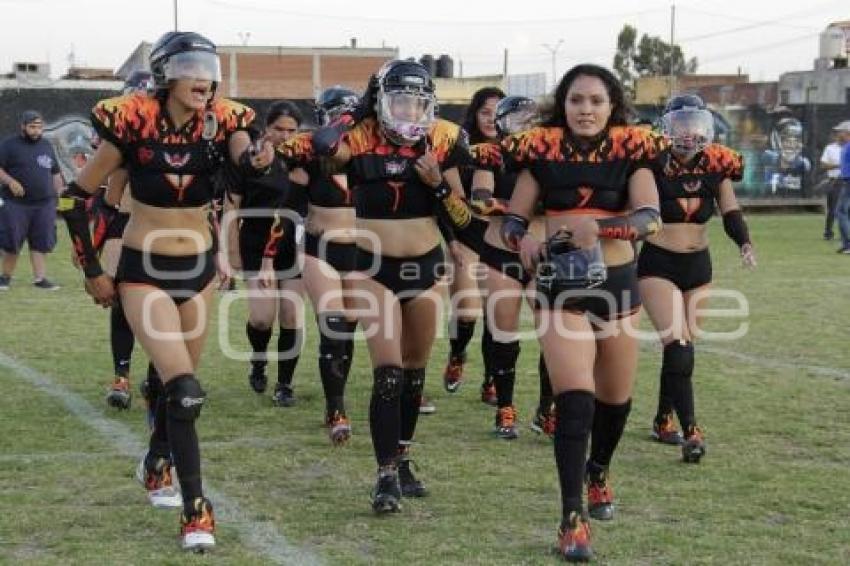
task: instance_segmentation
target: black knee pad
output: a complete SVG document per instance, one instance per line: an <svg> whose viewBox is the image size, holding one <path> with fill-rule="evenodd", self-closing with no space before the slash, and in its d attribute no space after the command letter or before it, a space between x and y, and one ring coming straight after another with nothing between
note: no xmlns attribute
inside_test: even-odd
<svg viewBox="0 0 850 566"><path fill-rule="evenodd" d="M346 373L346 363L350 355L348 344L349 324L340 313L318 313L317 318L320 333L319 356L320 367L329 368L335 376L344 377Z"/></svg>
<svg viewBox="0 0 850 566"><path fill-rule="evenodd" d="M588 391L580 390L569 390L556 395L555 399L556 409L556 435L568 437L584 437L590 434L594 418L595 398L593 394Z"/></svg>
<svg viewBox="0 0 850 566"><path fill-rule="evenodd" d="M404 369L403 371L404 379L403 392L406 396L417 397L421 397L424 387L425 376L426 372L425 368L417 368L413 369Z"/></svg>
<svg viewBox="0 0 850 566"><path fill-rule="evenodd" d="M322 344L333 342L345 343L350 338L351 330L351 324L345 318L344 314L340 312L321 312L316 316Z"/></svg>
<svg viewBox="0 0 850 566"><path fill-rule="evenodd" d="M688 377L692 375L694 368L694 348L691 342L680 343L679 341L674 341L664 346L662 372Z"/></svg>
<svg viewBox="0 0 850 566"><path fill-rule="evenodd" d="M490 346L490 366L493 372L509 370L515 369L516 363L520 353L520 345L519 341L505 342L499 342L494 340Z"/></svg>
<svg viewBox="0 0 850 566"><path fill-rule="evenodd" d="M168 381L165 385L168 415L178 420L193 421L198 418L207 395L202 389L200 384L192 374L181 374Z"/></svg>
<svg viewBox="0 0 850 566"><path fill-rule="evenodd" d="M381 366L373 370L374 381L373 388L373 394L388 402L396 401L400 399L404 375L401 367L397 366Z"/></svg>

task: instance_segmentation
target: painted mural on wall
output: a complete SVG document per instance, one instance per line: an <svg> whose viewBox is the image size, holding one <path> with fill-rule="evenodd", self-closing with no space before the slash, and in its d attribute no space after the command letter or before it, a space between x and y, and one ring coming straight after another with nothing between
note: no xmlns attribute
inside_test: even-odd
<svg viewBox="0 0 850 566"><path fill-rule="evenodd" d="M64 179L68 182L76 179L79 172L94 152L95 138L95 133L88 118L76 115L70 115L45 125L43 136L52 144L56 153Z"/></svg>
<svg viewBox="0 0 850 566"><path fill-rule="evenodd" d="M815 179L810 155L815 155L819 152L810 147L806 125L789 109L784 107L770 108L759 106L729 106L711 109L715 119L715 141L739 151L745 159L745 169L743 179L734 185L738 196L749 198L804 198L812 196ZM660 117L658 108L642 107L638 111L640 122L658 124Z"/></svg>
<svg viewBox="0 0 850 566"><path fill-rule="evenodd" d="M798 198L811 196L813 170L806 142L804 124L786 108L767 109L759 106L729 107L717 110L730 125L725 143L743 154L746 164L744 177L735 190L741 197L779 197Z"/></svg>

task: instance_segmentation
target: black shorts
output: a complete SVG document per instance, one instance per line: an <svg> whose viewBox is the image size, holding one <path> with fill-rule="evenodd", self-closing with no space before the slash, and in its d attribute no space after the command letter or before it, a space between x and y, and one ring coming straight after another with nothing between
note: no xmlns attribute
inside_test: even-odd
<svg viewBox="0 0 850 566"><path fill-rule="evenodd" d="M271 226L271 219L257 219L243 220L239 228L239 246L243 272L248 276L256 275L261 267L264 249L267 243ZM288 220L283 220L284 232L276 255L273 263L275 271L282 273L286 279L295 279L301 277L301 270L297 261L296 224Z"/></svg>
<svg viewBox="0 0 850 566"><path fill-rule="evenodd" d="M484 242L479 252L479 261L491 268L517 281L524 287L530 282L531 276L523 267L518 253L498 248L489 244Z"/></svg>
<svg viewBox="0 0 850 566"><path fill-rule="evenodd" d="M304 254L323 260L340 273L347 273L355 270L356 266L356 259L357 247L353 242L345 243L340 243L326 240L322 241L321 237L308 233L304 233Z"/></svg>
<svg viewBox="0 0 850 566"><path fill-rule="evenodd" d="M607 268L607 278L603 284L593 289L564 291L560 293L550 293L539 288L535 308L545 308L549 310L565 310L570 312L590 314L601 320L614 320L627 317L639 310L641 303L637 282L635 261L621 265Z"/></svg>
<svg viewBox="0 0 850 566"><path fill-rule="evenodd" d="M361 248L356 247L356 271L363 272L398 296L402 304L414 298L423 292L433 287L440 277L444 275L446 269L443 252L441 246L437 246L423 255L412 257L392 257L374 254Z"/></svg>
<svg viewBox="0 0 850 566"><path fill-rule="evenodd" d="M118 212L113 220L108 224L105 238L106 240L113 239L121 239L122 237L130 217L130 213L124 212Z"/></svg>
<svg viewBox="0 0 850 566"><path fill-rule="evenodd" d="M126 247L122 247L115 278L116 283L130 285L145 285L155 287L164 291L179 305L190 299L209 285L216 274L214 251L210 249L201 254L185 256L172 256L149 253Z"/></svg>
<svg viewBox="0 0 850 566"><path fill-rule="evenodd" d="M488 222L473 216L469 225L465 228L461 230L455 230L456 234L457 240L476 253L480 253L480 251L484 245L484 235L489 225Z"/></svg>
<svg viewBox="0 0 850 566"><path fill-rule="evenodd" d="M699 251L682 253L670 251L645 241L638 256L638 278L657 277L669 280L679 289L684 292L691 290L710 283L712 279L712 267L710 255L708 248Z"/></svg>
<svg viewBox="0 0 850 566"><path fill-rule="evenodd" d="M28 244L30 251L44 253L52 252L57 242L56 227L56 199L51 199L35 202L22 201L18 198L6 198L0 206L0 250L13 255L19 254L25 242Z"/></svg>

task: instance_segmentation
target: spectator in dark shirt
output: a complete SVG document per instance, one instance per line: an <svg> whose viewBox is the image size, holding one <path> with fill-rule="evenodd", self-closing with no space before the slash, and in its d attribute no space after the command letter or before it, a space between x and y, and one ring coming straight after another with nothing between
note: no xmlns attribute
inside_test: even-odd
<svg viewBox="0 0 850 566"><path fill-rule="evenodd" d="M48 141L42 138L43 122L41 115L37 111L29 110L22 114L20 134L7 138L0 143L0 197L2 201L0 208L0 248L4 252L0 277L0 290L8 290L24 241L28 243L35 287L42 289L53 290L60 288L46 279L46 254L52 251L56 243L55 219L57 193L65 188L54 149Z"/></svg>

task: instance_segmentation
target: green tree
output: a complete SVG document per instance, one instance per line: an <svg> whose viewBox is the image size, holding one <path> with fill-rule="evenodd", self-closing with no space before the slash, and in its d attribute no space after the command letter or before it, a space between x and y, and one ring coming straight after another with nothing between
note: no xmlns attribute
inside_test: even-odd
<svg viewBox="0 0 850 566"><path fill-rule="evenodd" d="M696 73L698 62L696 57L687 60L681 48L677 45L672 46L659 37L644 34L637 40L638 33L636 28L626 23L618 35L617 42L617 48L614 58L613 65L615 72L627 91L633 95L635 78L646 76L666 76L672 74L678 76L686 74Z"/></svg>
<svg viewBox="0 0 850 566"><path fill-rule="evenodd" d="M617 36L617 50L614 57L613 68L619 79L629 93L633 94L635 74L634 61L636 53L636 49L637 29L630 25L626 24Z"/></svg>

